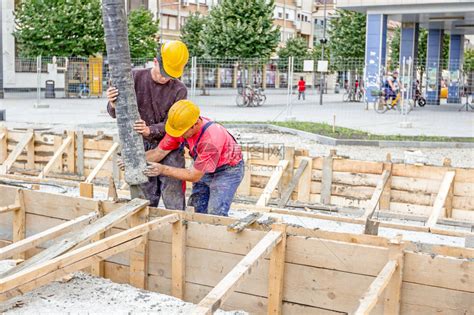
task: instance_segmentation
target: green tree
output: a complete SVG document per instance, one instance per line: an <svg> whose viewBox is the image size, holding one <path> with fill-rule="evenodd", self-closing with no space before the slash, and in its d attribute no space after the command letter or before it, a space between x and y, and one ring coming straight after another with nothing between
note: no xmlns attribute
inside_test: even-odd
<svg viewBox="0 0 474 315"><path fill-rule="evenodd" d="M198 57L203 56L205 52L204 48L203 37L203 32L204 26L206 22L206 18L198 12L194 13L191 13L187 19L185 25L181 29L181 39L187 46L189 50L191 56L195 56Z"/></svg>
<svg viewBox="0 0 474 315"><path fill-rule="evenodd" d="M474 70L474 49L466 49L464 53L464 64L463 68L465 72L473 72Z"/></svg>
<svg viewBox="0 0 474 315"><path fill-rule="evenodd" d="M128 32L131 58L152 58L156 56L157 36L159 29L159 22L153 20L153 15L149 10L141 8L130 11L128 18Z"/></svg>
<svg viewBox="0 0 474 315"><path fill-rule="evenodd" d="M26 56L30 57L39 55L46 56L87 56L103 52L105 48L104 41L104 33L102 25L101 6L100 0L30 0L21 2L15 12L15 20L16 28L13 34L16 38L20 56Z"/></svg>
<svg viewBox="0 0 474 315"><path fill-rule="evenodd" d="M365 14L344 10L337 10L336 17L330 19L328 30L330 41L328 41L331 52L331 56L337 63L358 59L363 60L365 55L366 23L366 16Z"/></svg>
<svg viewBox="0 0 474 315"><path fill-rule="evenodd" d="M214 57L266 58L270 57L278 45L280 34L279 28L273 25L274 0L223 0L220 4L211 10L207 22L204 27L203 38L205 49L207 54Z"/></svg>
<svg viewBox="0 0 474 315"><path fill-rule="evenodd" d="M283 70L287 69L288 61L288 57L294 57L294 71L301 71L303 67L303 60L309 57L310 54L307 43L305 39L301 37L292 37L287 40L284 47L280 48L277 53L279 58L278 63L279 68Z"/></svg>

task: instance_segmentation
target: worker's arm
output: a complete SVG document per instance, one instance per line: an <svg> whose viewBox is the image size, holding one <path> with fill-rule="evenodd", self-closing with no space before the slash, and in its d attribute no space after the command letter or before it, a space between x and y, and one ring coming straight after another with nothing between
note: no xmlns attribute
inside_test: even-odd
<svg viewBox="0 0 474 315"><path fill-rule="evenodd" d="M164 165L157 163L150 163L147 168L144 172L145 175L151 177L162 175L174 178L179 180L191 182L196 182L200 180L204 176L204 172L197 170L193 167L189 169L172 167L170 166Z"/></svg>
<svg viewBox="0 0 474 315"><path fill-rule="evenodd" d="M154 162L156 163L161 161L172 151L170 150L164 150L157 147L157 148L150 150L145 153L146 159L149 162Z"/></svg>

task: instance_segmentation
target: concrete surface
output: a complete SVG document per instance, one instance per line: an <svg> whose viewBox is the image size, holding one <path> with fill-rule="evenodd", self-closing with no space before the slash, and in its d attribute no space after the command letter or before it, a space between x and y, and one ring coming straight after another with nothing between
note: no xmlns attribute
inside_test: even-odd
<svg viewBox="0 0 474 315"><path fill-rule="evenodd" d="M292 95L293 106L291 112L287 115L287 98L284 90L267 90L267 103L261 107L249 108L240 108L235 105L235 90L211 90L211 96L200 96L198 90L194 101L201 107L202 115L221 121L283 121L289 116L293 116L295 120L332 123L335 117L336 125L362 130L376 134L426 135L435 136L466 137L474 137L474 112L458 111L460 105L425 106L424 108L415 108L408 116L406 120L412 124L413 128L401 128L400 123L404 121L403 117L395 111L389 111L384 114L379 114L372 110L365 110L365 103L342 103L342 94L326 94L324 106L319 106L319 95L314 95L311 89L307 93L306 101L298 101L296 95ZM7 126L19 126L31 124L52 124L96 128L102 127L104 123L113 123L114 120L110 118L105 110L106 102L105 98L75 99L44 99L42 103L50 104L49 108L34 108L35 98L8 98L0 100L0 109L6 109Z"/></svg>

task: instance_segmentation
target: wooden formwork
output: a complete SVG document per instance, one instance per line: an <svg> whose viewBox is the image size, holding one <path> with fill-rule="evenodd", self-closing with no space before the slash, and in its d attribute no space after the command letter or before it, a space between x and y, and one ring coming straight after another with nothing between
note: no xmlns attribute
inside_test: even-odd
<svg viewBox="0 0 474 315"><path fill-rule="evenodd" d="M194 314L208 314L217 308L229 309L242 309L253 314L353 314L469 314L474 312L474 249L418 244L375 236L328 232L278 224L269 226L255 222L239 233L229 231L228 226L237 223L236 219L148 207L138 200L134 204L103 201L0 186L0 207L5 210L0 213L0 235L3 245L11 245L0 249L0 259L23 253L29 266L6 276L0 275L0 298L8 298L78 270L90 267L104 259L102 275L118 283L130 283L138 287L178 297L197 304ZM42 243L70 230L68 240L74 239L77 244L93 237L93 233L105 233L104 239L58 252L55 242L44 251ZM39 264L32 264L31 260L44 252Z"/></svg>
<svg viewBox="0 0 474 315"><path fill-rule="evenodd" d="M440 220L453 225L460 223L473 226L474 220L474 169L451 167L447 159L443 166L413 165L392 162L390 157L384 162L358 161L338 156L335 150L325 157L309 157L308 151L269 146L243 146L246 172L238 191L238 195L253 199L262 211L269 211L268 205L283 208L288 204L311 208L337 210L350 208L363 211L355 222L371 222L375 213L406 218L413 217L422 218L426 223L417 230L450 235L449 231L440 230L436 225ZM4 128L0 132L0 170L5 178L23 179L40 183L53 179L68 185L80 185L81 196L93 197L95 190L107 190L107 188L93 183L109 183L111 178L117 187L124 187L121 173L114 162L119 146L113 137L102 134L90 135L70 131L60 134L41 132L8 130ZM15 174L25 174L32 177L15 177Z"/></svg>

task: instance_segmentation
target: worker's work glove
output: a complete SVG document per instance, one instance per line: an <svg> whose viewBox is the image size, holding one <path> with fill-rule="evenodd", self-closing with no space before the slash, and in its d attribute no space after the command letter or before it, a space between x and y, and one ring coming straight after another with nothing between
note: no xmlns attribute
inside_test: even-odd
<svg viewBox="0 0 474 315"><path fill-rule="evenodd" d="M150 177L158 176L162 174L164 167L165 166L159 163L149 162L147 162L148 166L147 167L144 171L143 173L147 176Z"/></svg>
<svg viewBox="0 0 474 315"><path fill-rule="evenodd" d="M117 98L119 93L117 88L116 88L112 86L108 88L106 92L106 95L110 104L111 104L112 108L115 108L115 102Z"/></svg>
<svg viewBox="0 0 474 315"><path fill-rule="evenodd" d="M135 131L136 131L146 137L148 137L149 136L151 132L149 127L146 125L145 121L144 121L140 119L135 122L133 127Z"/></svg>

